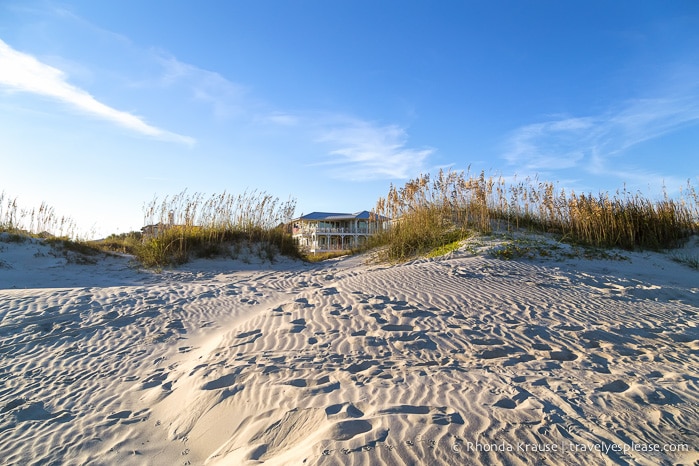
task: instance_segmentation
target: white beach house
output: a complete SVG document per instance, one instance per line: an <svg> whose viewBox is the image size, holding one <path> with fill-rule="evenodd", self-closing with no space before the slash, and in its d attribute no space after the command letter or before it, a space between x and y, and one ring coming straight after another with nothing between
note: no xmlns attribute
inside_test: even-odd
<svg viewBox="0 0 699 466"><path fill-rule="evenodd" d="M292 235L297 240L300 247L310 252L323 252L349 250L361 246L366 242L368 237L385 227L385 219L376 216L367 211L363 211L355 213L338 213L314 212L300 217L292 221Z"/></svg>

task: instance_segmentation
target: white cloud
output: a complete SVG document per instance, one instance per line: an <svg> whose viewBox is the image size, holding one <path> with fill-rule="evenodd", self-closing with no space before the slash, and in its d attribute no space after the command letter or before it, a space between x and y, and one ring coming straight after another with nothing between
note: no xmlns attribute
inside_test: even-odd
<svg viewBox="0 0 699 466"><path fill-rule="evenodd" d="M434 153L434 149L428 148L417 149L406 147L408 137L406 131L397 125L377 126L364 121L354 120L330 129L326 129L319 141L332 147L329 153L334 158L324 164L337 166L330 173L339 178L357 180L390 179L404 179L413 176L423 170L426 159Z"/></svg>
<svg viewBox="0 0 699 466"><path fill-rule="evenodd" d="M192 65L182 62L171 56L161 55L155 57L165 71L161 79L161 83L166 86L181 84L186 86L194 99L211 105L215 116L219 118L227 118L242 113L246 105L243 101L247 91L245 87L230 81L218 73L202 69Z"/></svg>
<svg viewBox="0 0 699 466"><path fill-rule="evenodd" d="M512 164L516 164L527 170L558 169L570 168L578 164L585 156L585 151L589 149L589 142L585 142L595 129L595 120L588 118L565 118L547 122L531 124L517 129L508 141L508 152L503 156Z"/></svg>
<svg viewBox="0 0 699 466"><path fill-rule="evenodd" d="M610 117L607 123L610 133L615 130L618 135L617 147L612 147L617 151L622 151L632 146L648 140L656 138L686 126L699 122L699 96L669 97L653 99L640 99L632 102L625 108Z"/></svg>
<svg viewBox="0 0 699 466"><path fill-rule="evenodd" d="M259 122L272 124L280 126L291 127L298 126L301 122L301 118L295 115L288 113L278 112L274 112L270 114L259 118L258 117Z"/></svg>
<svg viewBox="0 0 699 466"><path fill-rule="evenodd" d="M15 50L0 39L0 84L12 90L26 92L50 97L70 105L92 115L112 122L118 125L147 136L162 140L190 145L196 143L193 138L170 132L150 125L141 118L133 114L115 109L99 101L87 92L69 83L64 72L56 68L41 62L32 56Z"/></svg>
<svg viewBox="0 0 699 466"><path fill-rule="evenodd" d="M523 170L553 170L571 168L578 168L592 174L610 174L609 162L612 158L622 156L628 150L637 145L699 122L699 96L689 88L684 95L652 99L638 99L626 102L623 106L600 115L581 118L573 117L562 117L520 127L513 132L506 143L507 149L503 156L511 164ZM617 175L628 176L628 172L618 171Z"/></svg>

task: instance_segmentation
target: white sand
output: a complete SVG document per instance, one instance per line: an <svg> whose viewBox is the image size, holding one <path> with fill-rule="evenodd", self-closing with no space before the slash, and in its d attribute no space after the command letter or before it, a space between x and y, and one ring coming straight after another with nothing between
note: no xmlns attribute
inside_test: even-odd
<svg viewBox="0 0 699 466"><path fill-rule="evenodd" d="M0 244L0 464L223 464L388 464L698 464L699 456L699 272L657 253L623 253L629 260L544 259L503 261L463 250L446 257L394 266L369 266L359 257L312 265L284 260L272 265L258 261L198 261L180 269L159 274L135 271L124 258L100 259L96 265L76 265L46 254L41 243ZM618 448L672 448L687 444L689 451L613 451ZM609 452L580 451L587 448L609 448Z"/></svg>

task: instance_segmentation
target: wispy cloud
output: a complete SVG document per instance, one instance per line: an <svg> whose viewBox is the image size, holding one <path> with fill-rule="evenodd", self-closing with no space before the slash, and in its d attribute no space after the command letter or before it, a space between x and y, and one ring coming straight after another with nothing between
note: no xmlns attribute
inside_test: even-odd
<svg viewBox="0 0 699 466"><path fill-rule="evenodd" d="M257 117L256 121L263 124L268 124L280 126L285 127L294 127L300 125L304 120L300 117L291 113L277 111Z"/></svg>
<svg viewBox="0 0 699 466"><path fill-rule="evenodd" d="M527 170L556 169L570 168L580 163L594 144L590 139L592 134L598 131L598 122L593 118L562 118L549 121L527 125L519 128L512 134L507 143L508 149L504 156L510 164L520 166Z"/></svg>
<svg viewBox="0 0 699 466"><path fill-rule="evenodd" d="M613 133L618 136L610 139L610 154L614 155L642 142L653 139L682 128L699 122L699 95L674 96L652 99L640 99L630 103L620 111L610 116L607 123L609 133Z"/></svg>
<svg viewBox="0 0 699 466"><path fill-rule="evenodd" d="M561 116L547 121L522 126L514 131L507 140L504 158L513 166L522 171L545 171L576 168L593 175L603 174L628 178L633 170L615 167L612 161L630 153L631 149L642 143L699 123L699 85L690 84L684 87L679 86L662 97L630 100L615 108L598 115L582 117Z"/></svg>
<svg viewBox="0 0 699 466"><path fill-rule="evenodd" d="M242 113L249 102L243 102L248 90L242 85L232 82L217 72L210 71L179 61L175 57L159 53L156 57L157 62L162 66L163 72L160 81L163 86L178 85L186 86L194 99L212 106L214 114L217 118L227 118Z"/></svg>
<svg viewBox="0 0 699 466"><path fill-rule="evenodd" d="M334 166L330 174L339 178L355 180L402 179L408 178L423 170L426 160L435 150L431 148L414 149L407 146L408 135L404 129L396 125L378 126L362 120L354 120L326 129L318 141L331 147L329 154L333 158L322 164Z"/></svg>
<svg viewBox="0 0 699 466"><path fill-rule="evenodd" d="M89 114L106 120L133 131L161 140L190 145L196 143L193 138L174 133L158 128L147 123L140 117L111 107L99 101L86 91L69 83L64 72L54 67L41 62L34 57L14 49L0 39L0 85L13 90L46 96L68 104Z"/></svg>

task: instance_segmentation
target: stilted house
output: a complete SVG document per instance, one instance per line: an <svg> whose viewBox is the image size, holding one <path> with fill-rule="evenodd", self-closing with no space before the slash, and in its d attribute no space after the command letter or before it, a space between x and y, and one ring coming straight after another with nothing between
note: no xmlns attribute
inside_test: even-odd
<svg viewBox="0 0 699 466"><path fill-rule="evenodd" d="M367 211L363 211L355 213L338 213L314 212L292 220L292 234L301 248L313 253L349 250L365 244L369 236L386 227L387 219L374 215Z"/></svg>

